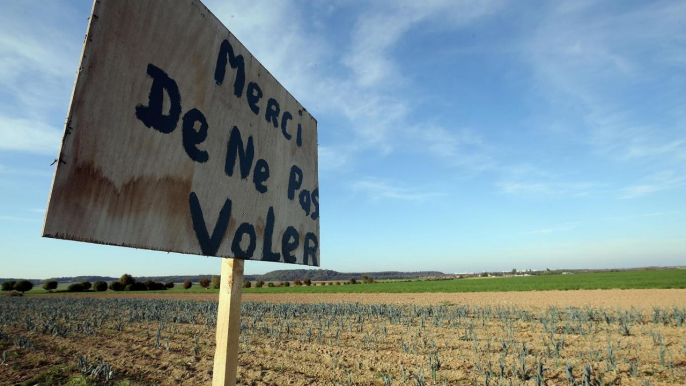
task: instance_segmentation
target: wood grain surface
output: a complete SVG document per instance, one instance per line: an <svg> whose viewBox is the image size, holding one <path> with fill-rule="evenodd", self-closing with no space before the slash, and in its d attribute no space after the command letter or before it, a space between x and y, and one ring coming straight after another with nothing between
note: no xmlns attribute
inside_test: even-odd
<svg viewBox="0 0 686 386"><path fill-rule="evenodd" d="M97 0L93 8L68 115L42 234L48 237L172 252L313 265L319 266L319 240L317 122L200 1L191 0Z"/></svg>
<svg viewBox="0 0 686 386"><path fill-rule="evenodd" d="M213 370L212 386L234 386L236 382L241 312L241 297L244 268L244 261L237 259L224 259L222 262L216 334L216 347Z"/></svg>

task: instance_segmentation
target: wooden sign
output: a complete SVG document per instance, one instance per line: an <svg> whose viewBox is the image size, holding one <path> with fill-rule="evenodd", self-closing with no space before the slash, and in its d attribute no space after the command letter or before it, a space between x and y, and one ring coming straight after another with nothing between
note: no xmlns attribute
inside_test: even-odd
<svg viewBox="0 0 686 386"><path fill-rule="evenodd" d="M316 121L199 0L96 0L94 6L69 111L43 229L45 237L174 252L319 266L319 204Z"/></svg>

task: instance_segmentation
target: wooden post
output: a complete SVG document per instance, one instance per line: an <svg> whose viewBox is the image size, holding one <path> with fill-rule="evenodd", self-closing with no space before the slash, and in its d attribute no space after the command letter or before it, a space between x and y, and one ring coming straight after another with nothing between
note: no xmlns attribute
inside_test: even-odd
<svg viewBox="0 0 686 386"><path fill-rule="evenodd" d="M239 333L241 313L241 297L244 269L244 260L232 258L222 258L221 277L216 333L216 349L214 359L212 386L234 386L236 382Z"/></svg>

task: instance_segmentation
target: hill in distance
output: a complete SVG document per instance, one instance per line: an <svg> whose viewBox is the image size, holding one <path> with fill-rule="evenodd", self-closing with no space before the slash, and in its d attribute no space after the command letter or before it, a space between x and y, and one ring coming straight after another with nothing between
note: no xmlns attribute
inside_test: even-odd
<svg viewBox="0 0 686 386"><path fill-rule="evenodd" d="M312 270L300 269L276 270L261 275L253 274L244 275L244 281L254 281L261 280L268 282L301 280L308 278L313 281L347 281L351 278L359 279L365 275L377 280L430 278L458 276L435 271L401 272L397 271L363 272L341 272L323 269ZM684 266L651 266L650 267L611 269L559 269L552 271L548 270L530 271L522 272L533 275L542 274L581 273L630 271L645 270L686 269ZM112 282L119 279L119 277L99 276L77 276L75 277L61 277L45 279L27 279L37 285L52 280L62 283L71 283L87 281L91 282L100 281ZM145 276L135 277L139 281L153 280L159 282L169 282L180 283L187 279L196 283L203 278L211 278L212 274L204 274L202 275ZM7 281L17 281L24 278L0 278L0 283ZM497 272L494 276L502 276L504 272ZM470 274L466 276L478 276L478 274Z"/></svg>
<svg viewBox="0 0 686 386"><path fill-rule="evenodd" d="M296 269L292 270L279 270L273 271L260 275L244 275L244 281L253 281L262 280L267 282L272 281L292 281L296 279L303 279L308 278L313 281L346 281L352 278L359 279L365 275L376 280L399 279L412 279L445 275L441 272L435 271L403 272L395 271L371 272L355 272L347 273L330 270L317 270ZM27 279L36 285L53 280L59 283L71 283L88 281L92 283L96 281L102 281L111 282L119 279L119 277L99 276L77 276L73 277L59 277L44 279ZM159 282L170 282L180 283L187 279L196 282L203 278L210 278L213 274L206 274L202 275L184 275L162 276L145 276L135 277L137 281L142 281L151 280ZM23 278L0 278L0 282L21 280Z"/></svg>

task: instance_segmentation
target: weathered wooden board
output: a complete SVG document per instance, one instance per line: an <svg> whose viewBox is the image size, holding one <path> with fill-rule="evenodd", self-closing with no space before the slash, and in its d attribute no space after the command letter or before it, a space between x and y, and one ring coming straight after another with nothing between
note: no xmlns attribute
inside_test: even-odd
<svg viewBox="0 0 686 386"><path fill-rule="evenodd" d="M241 298L244 268L244 260L230 259L222 259L221 275L216 332L216 345L213 370L213 386L234 386L236 382L240 328Z"/></svg>
<svg viewBox="0 0 686 386"><path fill-rule="evenodd" d="M68 115L42 235L48 237L174 252L313 265L319 266L319 208L316 121L199 0L97 0L94 5Z"/></svg>

